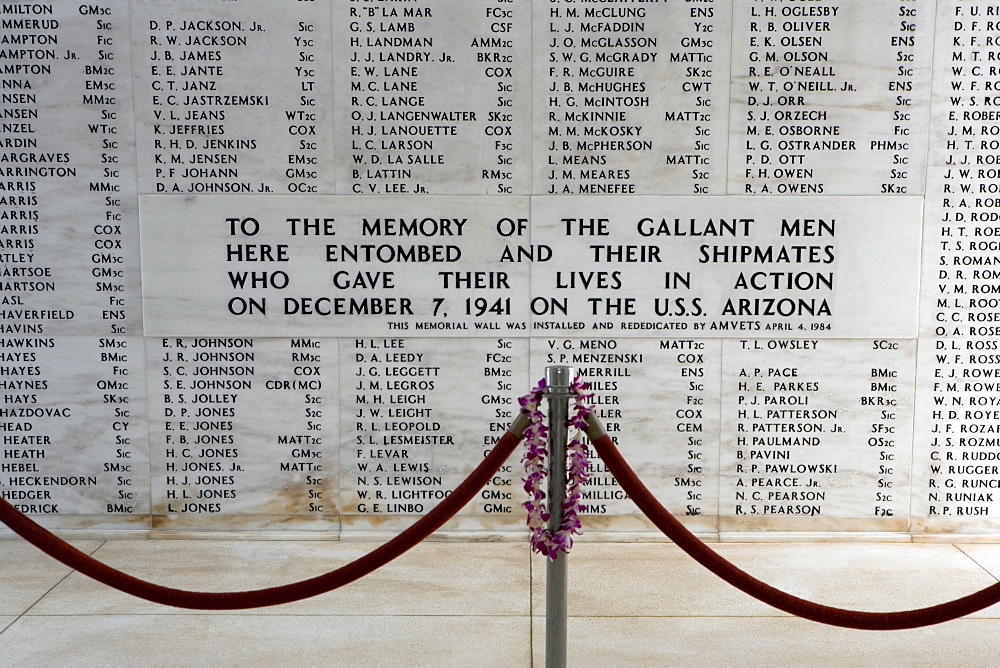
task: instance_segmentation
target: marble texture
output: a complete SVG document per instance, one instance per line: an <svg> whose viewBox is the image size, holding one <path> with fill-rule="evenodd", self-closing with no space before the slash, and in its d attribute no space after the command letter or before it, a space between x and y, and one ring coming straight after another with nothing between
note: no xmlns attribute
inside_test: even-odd
<svg viewBox="0 0 1000 668"><path fill-rule="evenodd" d="M480 1L456 3L449 0L426 0L416 9L376 5L359 7L332 1L331 34L335 52L344 54L333 59L333 98L341 102L333 106L333 132L338 150L336 192L382 196L388 193L409 193L489 195L527 194L530 189L531 119L531 0L512 0L499 7Z"/></svg>
<svg viewBox="0 0 1000 668"><path fill-rule="evenodd" d="M380 571L335 593L307 602L261 611L204 613L158 608L72 576L37 592L38 603L23 614L0 609L0 652L4 663L21 666L103 665L203 665L208 659L223 666L278 662L309 665L468 665L470 657L487 657L495 665L528 666L544 662L544 560L529 556L526 544L443 543L423 544ZM939 626L899 632L864 632L824 626L784 615L730 588L669 544L577 544L569 558L569 665L994 665L1000 618L994 609ZM1000 570L1000 545L829 544L717 545L726 557L773 585L824 603L868 610L902 609L941 602L994 582ZM342 558L369 546L315 543L262 543L250 541L110 541L101 546L98 556L143 576L176 585L210 582L214 588L252 584L250 580L274 582L308 574L332 553ZM16 559L21 575L42 564L47 558L30 550Z"/></svg>
<svg viewBox="0 0 1000 668"><path fill-rule="evenodd" d="M625 187L615 192L680 195L696 193L724 194L726 190L727 135L731 121L728 88L718 83L730 80L730 38L732 2L715 2L709 12L695 13L683 5L664 3L652 8L630 3L617 12L587 14L571 4L532 3L532 104L532 193L567 196L601 192L600 187Z"/></svg>
<svg viewBox="0 0 1000 668"><path fill-rule="evenodd" d="M714 263L706 276L702 244L708 220L753 220L736 224L737 237L720 233L716 245L728 247L730 243L782 246L781 219L805 218L801 208L809 201L809 215L837 225L836 236L823 239L816 223L802 231L816 236L818 265L797 264L834 273L833 289L814 290L818 310L825 299L832 315L825 336L906 337L915 334L916 318L919 200L915 198L777 200L762 218L753 198L585 198L589 216L605 218L606 239L583 234L565 220L566 198L532 198L531 243L554 248L552 261L531 263L530 293L525 263L501 263L506 244L502 219L525 217L527 199L446 199L414 209L399 198L370 199L351 197L294 199L276 197L250 198L236 211L223 196L188 198L145 197L142 201L144 296L147 335L293 335L395 335L388 321L413 323L442 320L473 330L476 322L494 322L516 334L506 323L528 320L527 300L556 295L548 307L532 303L533 324L540 322L566 334L577 328L598 329L610 321L612 327L603 335L625 336L648 335L650 330L624 324L661 322L666 315L673 328L669 334L728 335L729 320L747 320L738 299L801 297L799 291L740 289L740 275L760 269L754 262ZM302 303L282 300L333 295L328 284L346 257L338 250L331 261L310 237L292 233L286 217L334 218L326 244L392 243L392 236L364 237L361 220L393 217L405 206L407 219L440 216L469 219L461 235L437 236L438 242L461 247L461 261L447 265L452 271L504 269L507 280L483 277L483 288L452 288L456 281L413 264L392 262L392 289L379 278L369 293L384 297L412 297L413 315L352 317L349 332L342 318L302 314ZM754 307L749 310L751 329L767 335L768 326L790 326L794 336L807 336L813 322L827 323L823 316L776 317ZM264 264L226 259L228 246L240 244L287 244L287 260ZM234 289L229 273L253 270L284 271L288 276L270 288ZM596 244L613 248L623 244L652 249L640 263L624 263L589 247ZM897 270L877 277L882 289L872 294L870 254L874 250ZM242 314L229 301L234 298L266 300L267 313ZM673 225L674 216L698 229L665 237L656 233L661 218ZM674 276L698 275L690 289L663 295L663 284ZM252 236L232 234L227 218L254 218L245 228ZM390 270L386 263L344 264L347 272ZM168 252L181 238L187 249L181 258ZM627 306L617 294L618 285L628 291ZM873 214L881 219L878 227L864 225ZM650 281L650 266L657 268L657 281ZM432 299L443 293L440 309ZM602 278L585 272L606 271ZM475 300L482 298L483 314Z"/></svg>
<svg viewBox="0 0 1000 668"><path fill-rule="evenodd" d="M1000 544L972 544L962 543L954 546L995 578L1000 579ZM980 616L1000 616L1000 609L995 606L976 614Z"/></svg>
<svg viewBox="0 0 1000 668"><path fill-rule="evenodd" d="M0 540L0 615L22 615L54 587L71 573L71 569L57 561L48 557L29 544L18 538ZM98 541L72 541L72 545L85 553L93 554L102 543Z"/></svg>
<svg viewBox="0 0 1000 668"><path fill-rule="evenodd" d="M995 579L952 545L876 544L857 544L741 545L718 545L719 552L755 577L795 595L829 605L863 610L892 611L933 605L971 593L994 583Z"/></svg>
<svg viewBox="0 0 1000 668"><path fill-rule="evenodd" d="M505 248L528 243L528 198L488 198L324 197L260 196L240 198L238 205L225 196L166 197L146 196L140 198L143 254L143 296L146 335L195 336L407 336L472 335L480 322L513 335L527 335L528 305L528 262L503 262ZM267 287L238 287L237 273L273 271ZM367 300L367 312L349 313L350 300ZM428 255L404 262L398 258L422 248ZM317 231L306 233L304 220L320 221ZM428 221L415 232L402 230L413 221ZM339 312L337 302L316 300L345 299ZM262 260L268 244L272 260ZM477 271L482 275L447 273ZM175 253L179 243L185 252Z"/></svg>
<svg viewBox="0 0 1000 668"><path fill-rule="evenodd" d="M756 578L796 596L827 605L863 610L888 611L930 606L971 593L994 583L996 579L954 545L809 543L805 544L714 544L712 549ZM736 590L692 560L675 545L632 544L628 545L582 543L575 546L570 556L570 616L589 617L780 617L789 615ZM541 558L533 557L533 599L536 606L544 606L545 566ZM996 609L987 609L976 616L997 617ZM989 545L984 551L995 556L1000 552Z"/></svg>
<svg viewBox="0 0 1000 668"><path fill-rule="evenodd" d="M917 535L953 541L964 540L959 536L981 534L996 537L1000 524L997 520L998 450L997 349L996 251L998 174L995 167L996 117L963 107L993 100L980 94L976 67L950 67L939 57L934 62L935 83L931 98L924 237L919 354L917 380L915 437L913 442L914 482L911 530ZM944 0L937 3L936 49L957 61L974 57L967 49L989 34L990 26L975 20L959 2Z"/></svg>
<svg viewBox="0 0 1000 668"><path fill-rule="evenodd" d="M569 650L567 656L569 665L580 666L632 665L641 666L670 665L693 666L741 665L747 666L801 665L820 666L871 665L934 665L993 666L1000 646L995 634L1000 626L995 620L961 620L937 627L885 633L841 629L819 625L804 620L762 617L706 618L645 617L621 618L574 618L568 624ZM544 662L544 649L539 642L532 648L536 666ZM535 620L535 637L543 635L543 620Z"/></svg>
<svg viewBox="0 0 1000 668"><path fill-rule="evenodd" d="M912 341L824 339L793 341L755 340L723 341L724 364L720 494L720 531L784 530L905 531L910 501L910 452L906 445L912 437L915 347Z"/></svg>
<svg viewBox="0 0 1000 668"><path fill-rule="evenodd" d="M466 544L425 542L368 576L329 593L298 602L239 612L243 615L284 616L288 615L365 616L386 615L496 617L515 617L529 614L528 550L527 543L480 543ZM374 550L380 543L267 541L112 541L93 556L129 574L171 587L196 591L241 591L281 585L323 574ZM75 572L54 588L32 611L33 615L181 615L229 614L174 608L151 603L107 587Z"/></svg>
<svg viewBox="0 0 1000 668"><path fill-rule="evenodd" d="M912 337L916 334L919 279L921 200L915 197L817 198L772 198L764 207L759 197L589 197L578 200L587 217L567 220L572 202L564 197L532 197L532 240L558 249L551 262L531 264L531 295L555 294L566 303L566 311L535 316L533 326L543 323L570 336L574 329L600 329L607 321L613 325L604 335L619 337L643 336L776 337ZM766 299L813 302L817 315L777 315L778 305L768 315ZM754 248L773 249L774 261L754 260ZM689 289L675 279L675 274L689 277ZM735 255L737 248L750 250L744 260ZM788 247L789 261L781 261L781 247ZM798 257L794 247L812 248ZM573 271L581 272L574 284L569 282ZM831 315L821 315L825 300Z"/></svg>
<svg viewBox="0 0 1000 668"><path fill-rule="evenodd" d="M1000 400L992 390L992 354L986 351L981 358L978 350L990 350L1000 345L995 339L956 336L942 339L921 339L918 356L913 451L912 527L916 534L951 534L950 541L961 540L953 536L964 534L982 534L996 536L1000 530L996 490L1000 456L996 450L996 417ZM970 362L974 356L984 362Z"/></svg>
<svg viewBox="0 0 1000 668"><path fill-rule="evenodd" d="M34 349L32 354L37 374L7 377L32 382L43 380L44 386L16 392L4 391L4 408L24 411L30 416L18 422L30 426L29 431L5 434L5 445L0 450L0 464L5 468L0 477L7 500L51 529L148 530L149 482L144 345L143 337L100 338L87 336L55 336L54 346Z"/></svg>
<svg viewBox="0 0 1000 668"><path fill-rule="evenodd" d="M98 17L76 7L31 5L51 22L27 37L54 52L4 84L11 110L0 197L3 256L2 417L25 421L5 427L0 492L56 528L89 537L127 532L179 536L306 534L358 541L401 530L429 508L374 478L402 474L436 478L422 485L443 496L482 458L545 363L577 363L603 386L598 411L651 490L699 534L716 540L809 539L988 540L998 535L997 399L996 276L986 263L996 253L998 180L995 99L973 59L995 57L989 26L955 0L909 0L900 6L850 0L812 12L781 3L631 3L588 11L567 3L423 1L408 13L403 4L281 0L109 0ZM841 412L837 431L794 464L836 464L819 519L796 511L740 517L736 507L767 487L738 496L743 400L795 394L785 390L737 391L741 371L793 366L822 385L809 398ZM163 337L255 336L261 354L253 392L202 401L217 426L179 428L192 397L176 346ZM517 454L479 497L444 528L448 538L523 539ZM390 406L428 413L454 441L390 456L411 417L393 427L366 401L407 366L437 368L435 394L408 392ZM607 473L596 467L585 521L595 535L636 540L654 534ZM828 299L833 316L773 317L728 312L725 303L784 297ZM351 261L343 248L446 245L462 252L457 262ZM705 261L710 248L816 246L818 262ZM305 315L331 295L397 307L412 299L414 314ZM820 340L821 359L782 349L758 355L739 346L778 338ZM804 289L744 285L788 273L833 275L834 286ZM288 244L288 262L229 259L235 244ZM370 337L391 337L423 363L377 361ZM287 272L289 285L237 287L239 272ZM466 220L439 234L403 230L398 220ZM323 337L322 353L297 351L282 337ZM780 221L819 219L838 226L787 233ZM706 221L754 219L741 233L717 234ZM35 484L34 476L87 476L83 484ZM299 392L266 385L314 378L321 384ZM637 194L620 197L588 194L620 182ZM234 314L252 299L268 300L268 313ZM842 152L809 145L825 139L858 144ZM53 162L77 173L22 174ZM687 352L662 347L677 336L699 344ZM199 435L219 450L184 454ZM307 453L281 438L317 437ZM891 366L895 392L873 389ZM323 234L305 233L304 221L323 221ZM610 147L649 140L651 149ZM44 284L20 281L32 269Z"/></svg>
<svg viewBox="0 0 1000 668"><path fill-rule="evenodd" d="M505 432L519 410L516 398L530 386L527 373L528 341L519 338L467 338L463 339L374 339L346 342L341 347L340 365L343 381L340 391L342 426L339 443L341 454L341 505L345 530L406 527L443 500L448 492L461 483L492 449L493 442ZM519 530L523 526L520 449L459 514L468 529L478 520L484 530ZM401 372L425 374L401 376Z"/></svg>
<svg viewBox="0 0 1000 668"><path fill-rule="evenodd" d="M644 483L669 510L681 518L693 531L712 532L717 531L719 417L723 361L721 341L709 339L659 339L549 338L531 340L533 383L544 376L545 366L555 363L571 365L592 388L595 413ZM585 528L629 531L648 529L649 524L594 452L590 451L591 475L584 490Z"/></svg>
<svg viewBox="0 0 1000 668"><path fill-rule="evenodd" d="M333 192L333 109L322 101L332 99L332 61L321 56L332 52L330 2L313 2L290 11L288 4L254 0L235 6L195 0L179 11L175 2L132 2L131 35L134 67L139 193L248 192L252 193ZM300 143L306 139L312 145L307 148Z"/></svg>
<svg viewBox="0 0 1000 668"><path fill-rule="evenodd" d="M275 617L231 616L100 616L38 616L22 618L0 635L0 649L6 662L20 666L100 665L105 666L199 666L209 662L218 665L295 665L410 666L464 666L472 656L488 656L500 665L525 665L529 664L530 625L527 617L401 616L375 616L351 617L332 621L325 616L289 615Z"/></svg>
<svg viewBox="0 0 1000 668"><path fill-rule="evenodd" d="M156 372L149 382L158 388L151 395L149 425L154 526L158 531L239 529L339 531L339 450L337 443L340 426L338 411L338 341L329 339L254 339L247 347L218 339L151 339L147 357L148 367ZM231 383L241 384L233 389L198 389L196 384ZM303 342L315 347L296 347Z"/></svg>
<svg viewBox="0 0 1000 668"><path fill-rule="evenodd" d="M857 0L848 0L837 5L838 11L813 18L783 10L767 15L751 2L733 2L728 176L729 194L786 195L798 192L831 195L880 195L887 192L917 194L924 192L923 176L928 138L928 111L931 93L931 62L944 64L946 59L933 57L934 1L924 0L907 4L906 30L901 27L899 7ZM831 139L839 149L812 150Z"/></svg>
<svg viewBox="0 0 1000 668"><path fill-rule="evenodd" d="M59 166L75 170L75 174L60 178L42 178L29 182L35 207L24 212L38 216L32 221L0 220L4 238L3 250L12 251L18 243L27 245L25 254L32 258L25 262L3 255L3 303L5 332L13 336L39 334L71 337L142 336L142 322L139 217L134 167L124 163L116 170L100 166L101 154L91 146L74 144L47 146L43 143L38 150L70 150L68 163ZM12 231L11 222L33 226L37 230L26 235ZM23 316L17 314L34 311L55 312L54 316ZM107 154L109 160L128 155L130 151L122 150ZM37 285L34 289L22 290L12 287L22 282ZM117 131L128 134L124 117ZM96 188L108 188L103 193L91 191L91 183ZM9 196L13 186L8 186L0 195Z"/></svg>
<svg viewBox="0 0 1000 668"><path fill-rule="evenodd" d="M575 544L569 556L568 569L569 594L568 607L570 617L705 617L779 615L783 614L734 589L695 562L674 545L663 543L590 543L581 541ZM547 561L540 556L532 554L532 603L539 616L544 617Z"/></svg>
<svg viewBox="0 0 1000 668"><path fill-rule="evenodd" d="M134 184L135 155L133 105L133 71L127 64L131 61L129 14L134 3L129 0L110 0L102 4L101 18L107 25L99 28L93 16L81 14L77 6L54 4L50 15L41 15L60 22L54 31L42 23L41 35L56 35L56 59L46 61L53 65L51 73L32 73L30 92L37 95L35 104L43 123L58 128L58 132L29 133L41 140L38 147L44 151L69 151L74 163L97 167L111 165L111 161L102 159L102 153L115 156L114 164L122 165ZM116 129L112 132L93 131L87 126L93 123L110 125ZM88 71L87 66L111 66L102 72ZM135 208L134 192L124 200ZM116 145L112 148L104 142L112 139ZM39 41L47 49L54 45ZM75 57L63 57L70 52ZM12 99L8 104L20 104ZM104 220L103 210L99 219ZM8 29L17 30L16 25Z"/></svg>

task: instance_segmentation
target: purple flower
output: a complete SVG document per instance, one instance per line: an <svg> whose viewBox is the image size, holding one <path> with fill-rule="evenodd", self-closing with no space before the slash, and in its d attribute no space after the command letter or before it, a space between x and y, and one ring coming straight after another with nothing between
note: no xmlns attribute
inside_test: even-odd
<svg viewBox="0 0 1000 668"><path fill-rule="evenodd" d="M546 386L544 378L530 394L520 398L519 403L530 419L530 424L525 430L526 451L522 459L527 476L522 479L529 500L522 503L527 512L527 522L532 549L552 559L557 558L560 552L568 552L573 543L572 535L581 533L582 525L579 514L583 509L581 489L590 475L589 470L588 450L584 441L578 433L567 445L567 483L565 497L559 502L563 513L559 528L551 533L546 526L550 516L542 487L548 473L544 460L548 456L547 443L549 428L544 423L545 415L539 408ZM587 431L586 415L594 409L586 402L595 395L583 392L590 387L577 376L571 385L572 390L576 395L572 415L566 423L580 431Z"/></svg>

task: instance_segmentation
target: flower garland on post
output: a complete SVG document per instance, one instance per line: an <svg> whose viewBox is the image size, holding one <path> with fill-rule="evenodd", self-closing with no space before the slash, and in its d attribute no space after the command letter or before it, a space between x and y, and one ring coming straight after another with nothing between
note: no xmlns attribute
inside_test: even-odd
<svg viewBox="0 0 1000 668"><path fill-rule="evenodd" d="M555 560L561 552L568 552L572 544L572 534L580 534L582 525L578 515L582 510L582 488L589 476L589 463L582 433L587 430L586 415L594 408L586 402L593 397L593 393L585 393L589 386L577 376L569 388L577 396L567 425L577 429L576 433L567 445L567 482L565 499L561 501L563 513L559 528L554 533L546 527L550 515L542 486L548 473L544 462L548 454L547 443L549 428L544 424L545 414L539 409L547 384L543 378L532 392L519 399L520 406L529 416L530 424L525 430L526 451L523 460L527 476L522 481L530 499L523 504L528 513L527 521L532 549Z"/></svg>

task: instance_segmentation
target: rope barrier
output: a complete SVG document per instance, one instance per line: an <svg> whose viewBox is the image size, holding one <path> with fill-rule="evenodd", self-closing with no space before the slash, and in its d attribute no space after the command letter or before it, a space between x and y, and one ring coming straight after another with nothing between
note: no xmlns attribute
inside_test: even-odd
<svg viewBox="0 0 1000 668"><path fill-rule="evenodd" d="M979 591L952 601L929 607L897 612L870 612L849 610L815 603L786 593L755 578L722 557L695 536L663 506L641 481L595 418L589 418L591 444L604 463L639 509L668 537L697 562L731 585L751 596L783 611L817 622L840 627L867 630L902 630L942 623L967 615L1000 602L1000 582Z"/></svg>
<svg viewBox="0 0 1000 668"><path fill-rule="evenodd" d="M521 441L526 420L523 413L492 450L466 479L448 496L410 527L368 554L325 574L282 586L239 592L196 592L161 586L129 575L100 562L70 545L29 518L0 496L0 521L30 543L58 561L104 584L134 596L157 603L176 607L205 610L231 610L263 607L293 602L328 592L365 576L401 555L429 536L467 504L501 467ZM655 526L697 562L734 587L778 609L809 620L840 627L867 630L902 630L943 623L972 613L1000 602L1000 582L974 593L939 605L898 612L872 612L851 610L818 604L786 593L753 577L715 552L693 534L660 503L634 472L593 414L588 416L591 445L623 489Z"/></svg>
<svg viewBox="0 0 1000 668"><path fill-rule="evenodd" d="M0 520L23 538L50 556L96 580L121 591L153 602L176 607L205 610L232 610L271 606L296 601L325 593L361 578L396 558L429 536L471 500L479 490L487 484L513 452L522 438L516 421L510 430L503 435L493 449L467 478L444 499L413 525L370 553L335 570L319 576L282 586L242 592L196 592L165 587L136 578L104 564L68 544L20 512L0 497Z"/></svg>

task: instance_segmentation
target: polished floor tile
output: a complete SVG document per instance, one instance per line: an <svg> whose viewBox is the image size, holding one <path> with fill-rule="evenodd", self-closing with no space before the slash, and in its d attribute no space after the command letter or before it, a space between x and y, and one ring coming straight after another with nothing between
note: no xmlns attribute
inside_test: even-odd
<svg viewBox="0 0 1000 668"><path fill-rule="evenodd" d="M53 587L70 574L71 569L57 561L48 557L26 542L16 539L0 540L0 615L21 615ZM101 545L101 541L73 541L72 544L83 552L92 553Z"/></svg>
<svg viewBox="0 0 1000 668"><path fill-rule="evenodd" d="M406 615L525 615L529 614L528 547L522 543L432 543L424 542L372 574L335 591L300 602L248 611L244 614ZM367 554L379 544L304 541L300 542L248 541L165 541L131 542L107 542L94 556L102 561L135 576L167 586L195 591L240 591L280 585L319 575ZM61 582L29 614L206 614L157 605L108 588L76 572Z"/></svg>
<svg viewBox="0 0 1000 668"><path fill-rule="evenodd" d="M527 617L468 617L378 616L329 618L320 616L183 615L92 616L22 617L0 635L0 664L20 667L109 666L466 666L471 663L504 666L528 666L530 661L530 623Z"/></svg>
<svg viewBox="0 0 1000 668"><path fill-rule="evenodd" d="M737 615L774 614L770 608L734 589L703 568L673 544L653 543L639 544L577 543L572 550L567 563L568 597L569 614L575 616L610 616ZM536 610L544 610L547 560L534 554L532 562L533 602Z"/></svg>
<svg viewBox="0 0 1000 668"><path fill-rule="evenodd" d="M989 572L995 577L1000 578L1000 544L978 544L962 544L956 545L956 549L960 550L976 563Z"/></svg>
<svg viewBox="0 0 1000 668"><path fill-rule="evenodd" d="M995 666L1000 648L1000 620L960 620L936 627L896 632L876 632L841 629L790 618L606 618L569 618L567 650L568 665L576 667L637 666L903 666ZM544 665L544 645L539 639L533 649L535 665ZM535 638L544 637L544 623L535 620Z"/></svg>
<svg viewBox="0 0 1000 668"><path fill-rule="evenodd" d="M779 544L716 544L711 547L728 560L757 578L794 595L826 605L868 610L896 610L932 605L974 592L997 581L990 574L952 545L876 544ZM569 559L569 602L570 616L780 616L785 614L731 587L671 544L576 544ZM536 606L544 604L545 563L540 557L533 558L533 599Z"/></svg>
<svg viewBox="0 0 1000 668"><path fill-rule="evenodd" d="M67 569L24 544L0 542L0 666L130 666L245 665L446 666L473 663L508 666L544 665L545 559L530 555L525 543L425 542L384 568L337 591L302 602L255 611L205 613L158 606L118 593ZM569 663L574 666L747 665L996 665L1000 650L1000 609L937 626L898 632L864 632L829 627L788 616L731 588L671 544L579 542L569 557ZM936 604L995 583L1000 572L1000 545L865 543L746 543L712 545L726 558L769 584L816 602L854 609L890 611ZM370 551L376 544L308 541L117 541L82 543L101 560L134 575L166 585L197 590L243 590L289 582L325 572Z"/></svg>
<svg viewBox="0 0 1000 668"><path fill-rule="evenodd" d="M827 605L857 609L889 611L927 606L963 596L995 583L996 579L952 545L874 543L868 544L726 544L718 546L720 554L756 577L791 594Z"/></svg>

